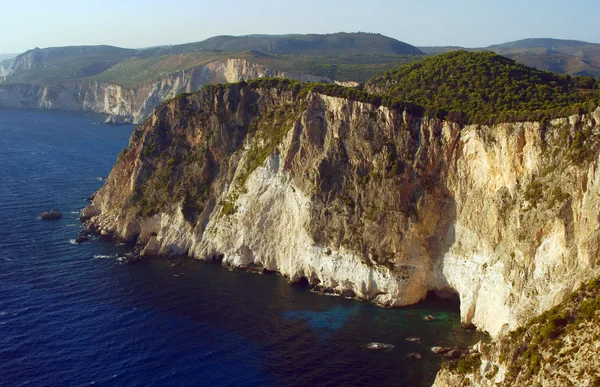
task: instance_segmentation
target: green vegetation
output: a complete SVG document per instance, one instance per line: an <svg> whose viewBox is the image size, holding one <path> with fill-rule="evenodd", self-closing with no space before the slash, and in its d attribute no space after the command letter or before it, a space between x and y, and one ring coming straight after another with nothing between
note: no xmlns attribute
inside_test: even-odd
<svg viewBox="0 0 600 387"><path fill-rule="evenodd" d="M359 33L339 33L326 35L242 36L220 36L194 43L137 50L105 46L62 47L31 50L24 54L34 66L28 70L18 69L6 82L19 83L42 83L79 79L89 79L119 85L129 90L178 71L196 68L214 61L232 58L246 59L264 66L269 69L294 73L308 74L338 80L363 82L376 75L380 75L402 63L409 63L424 55L413 46L379 34ZM1 63L6 67L11 63L11 59Z"/></svg>
<svg viewBox="0 0 600 387"><path fill-rule="evenodd" d="M22 54L32 62L34 67L29 70L20 70L8 77L6 81L14 83L21 82L30 83L48 82L86 78L100 73L136 54L137 50L132 50L109 46L79 46L77 47L62 47L41 49L37 48Z"/></svg>
<svg viewBox="0 0 600 387"><path fill-rule="evenodd" d="M590 128L584 130L580 130L576 132L573 138L568 152L568 156L573 164L581 164L593 160L596 156L596 146L590 146L596 144L589 144L594 140L592 137L592 132Z"/></svg>
<svg viewBox="0 0 600 387"><path fill-rule="evenodd" d="M365 82L374 77L383 74L387 71L395 69L399 65L414 62L423 58L423 55L415 54L370 54L360 53L333 55L301 55L297 54L279 55L269 55L253 51L236 55L237 58L244 59L263 65L267 68L284 72L294 72L322 77L340 81L346 81Z"/></svg>
<svg viewBox="0 0 600 387"><path fill-rule="evenodd" d="M223 53L209 51L205 52L197 52L178 55L169 55L157 57L134 57L116 64L102 72L91 77L90 79L117 85L130 89L136 88L147 82L157 80L164 76L174 73L178 71L190 69L201 66L220 59L225 59L229 56Z"/></svg>
<svg viewBox="0 0 600 387"><path fill-rule="evenodd" d="M263 164L266 159L270 156L283 139L285 135L291 128L296 118L297 112L297 106L288 104L284 104L275 111L269 111L255 119L251 126L256 131L254 136L253 143L247 154L246 163L244 166L243 173L239 178L239 185L243 186L248 176L257 168Z"/></svg>
<svg viewBox="0 0 600 387"><path fill-rule="evenodd" d="M442 364L442 368L447 369L450 371L463 375L476 372L482 364L480 354L472 354L466 356L458 361L454 361L446 362Z"/></svg>
<svg viewBox="0 0 600 387"><path fill-rule="evenodd" d="M236 213L238 208L237 206L233 204L233 202L229 200L225 200L222 206L221 213L223 215L228 216L232 215Z"/></svg>
<svg viewBox="0 0 600 387"><path fill-rule="evenodd" d="M248 87L249 89L272 88L281 91L286 91L294 93L295 97L301 97L306 95L311 92L319 93L324 95L372 104L376 107L383 106L400 111L407 111L415 116L434 115L438 113L438 109L425 109L418 105L407 103L396 97L375 95L358 88L338 86L333 84L313 83L304 83L288 79L278 78L260 78L246 82L244 81L233 84L226 84L208 85L204 86L200 93L204 92L213 93L221 92L231 87Z"/></svg>
<svg viewBox="0 0 600 387"><path fill-rule="evenodd" d="M525 190L524 195L525 200L529 202L531 208L537 207L538 202L543 198L543 194L545 190L544 185L533 179L528 185Z"/></svg>
<svg viewBox="0 0 600 387"><path fill-rule="evenodd" d="M562 191L561 187L555 187L552 191L550 195L550 198L548 202L548 209L552 209L557 203L561 203L568 199L570 196L569 194Z"/></svg>
<svg viewBox="0 0 600 387"><path fill-rule="evenodd" d="M412 103L439 110L452 119L473 123L488 123L534 120L540 120L544 117L558 117L592 110L598 105L599 97L598 88L600 81L587 77L574 77L546 72L527 67L507 58L488 52L475 53L463 51L458 51L427 58L421 61L403 66L369 82L366 87L381 94L388 94Z"/></svg>
<svg viewBox="0 0 600 387"><path fill-rule="evenodd" d="M240 52L254 50L267 54L280 55L292 54L307 55L322 55L373 54L398 55L407 54L418 55L423 53L415 47L391 38L378 34L357 32L359 33L352 33L316 34L300 35L259 35L237 36L216 36L200 42L155 49L163 54L177 54L185 52L198 51Z"/></svg>
<svg viewBox="0 0 600 387"><path fill-rule="evenodd" d="M123 149L122 150L119 154L117 158L117 163L123 158L128 151L128 147L127 147Z"/></svg>
<svg viewBox="0 0 600 387"><path fill-rule="evenodd" d="M530 320L526 325L510 333L500 344L504 349L500 362L506 361L508 356L514 360L510 367L507 377L509 383L522 373L527 376L535 375L540 372L542 360L541 350L549 350L552 356L556 356L562 347L564 335L577 332L581 324L597 320L600 309L600 279L595 279L584 285L577 291L571 294L568 300L545 312L539 316Z"/></svg>

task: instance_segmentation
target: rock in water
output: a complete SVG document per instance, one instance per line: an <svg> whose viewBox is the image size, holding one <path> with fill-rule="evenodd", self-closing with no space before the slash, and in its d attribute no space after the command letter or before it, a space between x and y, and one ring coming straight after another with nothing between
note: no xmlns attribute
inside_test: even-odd
<svg viewBox="0 0 600 387"><path fill-rule="evenodd" d="M378 342L372 342L368 344L367 344L366 348L372 350L376 350L391 349L395 348L395 346L391 344L387 344Z"/></svg>
<svg viewBox="0 0 600 387"><path fill-rule="evenodd" d="M88 241L91 234L92 234L92 230L91 229L87 227L83 227L80 231L76 239L75 240L76 243L80 244Z"/></svg>
<svg viewBox="0 0 600 387"><path fill-rule="evenodd" d="M450 351L446 352L443 356L447 358L453 359L457 359L461 357L462 353L460 350L456 349L451 349Z"/></svg>
<svg viewBox="0 0 600 387"><path fill-rule="evenodd" d="M417 337L410 337L405 340L407 341L415 343L420 343L421 341L421 339Z"/></svg>
<svg viewBox="0 0 600 387"><path fill-rule="evenodd" d="M421 359L421 355L418 353L410 353L405 356L410 359L417 360Z"/></svg>
<svg viewBox="0 0 600 387"><path fill-rule="evenodd" d="M485 342L484 344L481 340L471 348L478 353L482 353L485 348Z"/></svg>
<svg viewBox="0 0 600 387"><path fill-rule="evenodd" d="M430 322L428 321L432 321L436 320L435 317L432 316L432 315L428 315L424 317L424 320Z"/></svg>
<svg viewBox="0 0 600 387"><path fill-rule="evenodd" d="M48 212L43 212L40 216L42 220L58 220L62 218L62 214L60 211L54 210L52 210Z"/></svg>
<svg viewBox="0 0 600 387"><path fill-rule="evenodd" d="M158 241L156 236L152 236L145 247L142 250L140 255L143 257L151 257L155 256L159 253L160 247L160 245Z"/></svg>

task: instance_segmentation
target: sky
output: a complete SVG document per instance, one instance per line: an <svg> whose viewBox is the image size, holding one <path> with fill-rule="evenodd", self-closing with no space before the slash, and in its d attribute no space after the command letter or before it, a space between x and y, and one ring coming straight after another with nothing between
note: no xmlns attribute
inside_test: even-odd
<svg viewBox="0 0 600 387"><path fill-rule="evenodd" d="M219 35L357 32L374 32L389 36L416 46L436 46L453 45L467 47L479 47L527 38L539 38L544 37L581 40L600 43L600 29L596 20L600 12L600 1L596 0L462 0L449 1L435 0L370 0L301 0L297 1L185 0L105 0L101 1L75 0L36 0L16 1L0 0L0 53L19 53L37 47L105 44L130 48L137 48L199 41Z"/></svg>

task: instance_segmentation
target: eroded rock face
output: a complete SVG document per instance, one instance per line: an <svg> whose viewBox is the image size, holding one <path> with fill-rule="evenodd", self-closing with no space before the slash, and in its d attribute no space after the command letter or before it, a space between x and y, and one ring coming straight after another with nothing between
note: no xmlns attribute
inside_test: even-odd
<svg viewBox="0 0 600 387"><path fill-rule="evenodd" d="M475 326L495 336L560 302L573 288L599 272L599 183L597 137L600 133L600 109L589 115L574 116L545 123L525 123L462 127L455 123L413 117L406 113L315 93L295 95L291 92L235 86L226 89L210 90L172 101L158 108L147 122L136 130L127 149L86 211L94 228L113 230L117 236L146 246L154 234L160 255L186 255L200 259L222 259L224 264L238 267L259 266L282 273L294 281L302 279L315 286L390 306L410 305L423 299L430 290L459 294L463 324Z"/></svg>
<svg viewBox="0 0 600 387"><path fill-rule="evenodd" d="M196 91L208 84L235 82L263 77L282 77L303 81L333 83L330 79L298 73L288 73L268 69L261 65L238 59L230 59L222 61L217 61L195 68L175 72L155 81L151 81L134 89L127 89L120 86L89 80L71 80L47 84L7 83L0 82L0 106L5 107L47 109L74 111L88 111L107 114L106 123L139 123L152 114L153 109L166 99L172 98L181 93L188 93ZM29 54L21 58L19 66L11 67L11 72L36 68L35 49Z"/></svg>
<svg viewBox="0 0 600 387"><path fill-rule="evenodd" d="M457 387L466 385L483 387L502 386L597 386L600 382L600 362L596 355L599 348L600 326L597 321L600 316L600 280L596 279L569 295L565 301L539 316L527 322L523 327L484 346L479 346L475 352L460 360L455 360L445 364L437 375L433 386L440 387Z"/></svg>

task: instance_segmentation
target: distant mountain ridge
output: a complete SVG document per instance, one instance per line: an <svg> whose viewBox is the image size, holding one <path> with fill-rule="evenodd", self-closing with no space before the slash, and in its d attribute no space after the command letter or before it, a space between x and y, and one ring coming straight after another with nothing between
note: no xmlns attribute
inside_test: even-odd
<svg viewBox="0 0 600 387"><path fill-rule="evenodd" d="M241 36L218 36L199 42L168 46L160 46L141 49L131 49L109 46L83 46L35 48L5 62L0 66L0 106L27 108L94 111L107 114L109 122L140 122L160 103L181 93L193 92L208 84L234 82L262 77L284 77L304 81L332 83L337 82L343 85L356 85L405 63L420 59L425 55L413 46L379 34L359 33L337 33L325 35Z"/></svg>
<svg viewBox="0 0 600 387"><path fill-rule="evenodd" d="M337 33L321 35L317 34L299 35L278 35L216 36L200 42L173 46L163 51L159 49L158 53L174 54L193 51L221 51L230 52L259 51L264 53L277 55L294 54L328 55L337 54L353 54L422 55L421 51L409 44L379 34L361 33Z"/></svg>
<svg viewBox="0 0 600 387"><path fill-rule="evenodd" d="M579 47L594 44L588 42L576 40L568 40L549 38L530 38L509 42L506 43L488 46L488 48L497 49L525 49L538 48L542 47L548 49L553 49L565 47Z"/></svg>
<svg viewBox="0 0 600 387"><path fill-rule="evenodd" d="M286 77L298 80L356 85L380 76L403 65L418 61L430 55L456 50L460 47L424 47L420 49L401 41L378 34L360 32L319 35L276 35L216 36L200 42L135 49L123 48L105 45L35 48L13 58L0 61L0 106L34 108L95 111L108 114L110 122L140 122L160 103L179 94L192 92L207 84L234 82L264 76ZM492 51L534 68L575 75L600 76L600 45L578 41L565 41L554 39L528 39L482 48L469 49L469 51ZM440 108L451 108L450 103L445 102Z"/></svg>
<svg viewBox="0 0 600 387"><path fill-rule="evenodd" d="M546 38L531 38L478 48L464 48L455 46L439 47L418 47L426 54L433 55L455 50L480 51L491 51L515 60L523 64L543 70L572 75L582 75L596 77L600 77L600 44L576 40L569 40Z"/></svg>
<svg viewBox="0 0 600 387"><path fill-rule="evenodd" d="M13 54L0 54L0 61L3 61L7 59L11 59L14 58L20 54L15 53Z"/></svg>
<svg viewBox="0 0 600 387"><path fill-rule="evenodd" d="M308 62L322 66L358 65L376 68L364 76L356 73L361 71L345 71L345 80L364 81L377 72L384 72L403 60L399 56L420 56L424 54L414 46L379 34L359 33L336 33L324 35L281 35L217 36L198 42L169 46L160 46L142 49L131 49L108 46L80 46L36 48L17 56L7 70L10 76L8 81L34 83L99 76L97 80L112 83L126 87L133 87L140 83L177 71L193 68L213 61L231 58L251 59L279 71L304 72L308 69ZM338 78L334 72L316 69L312 75ZM132 77L139 77L141 68L143 73L141 78L131 83ZM102 74L111 69L110 73Z"/></svg>

